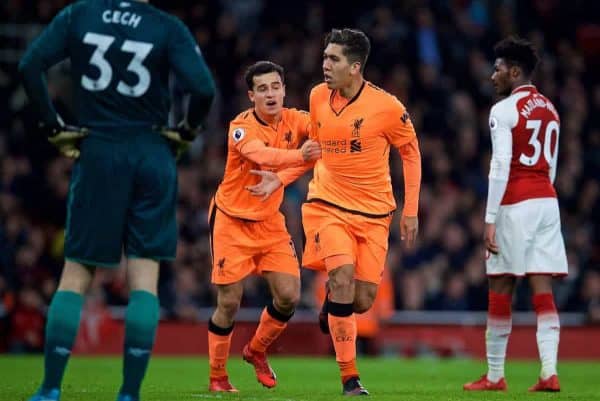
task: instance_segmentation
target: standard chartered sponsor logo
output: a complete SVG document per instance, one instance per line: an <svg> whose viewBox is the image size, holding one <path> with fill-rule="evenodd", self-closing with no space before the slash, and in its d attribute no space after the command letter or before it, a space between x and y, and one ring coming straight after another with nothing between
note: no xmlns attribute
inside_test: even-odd
<svg viewBox="0 0 600 401"><path fill-rule="evenodd" d="M321 141L322 151L326 153L334 153L338 154L347 152L348 141L345 139L340 140L325 140Z"/></svg>

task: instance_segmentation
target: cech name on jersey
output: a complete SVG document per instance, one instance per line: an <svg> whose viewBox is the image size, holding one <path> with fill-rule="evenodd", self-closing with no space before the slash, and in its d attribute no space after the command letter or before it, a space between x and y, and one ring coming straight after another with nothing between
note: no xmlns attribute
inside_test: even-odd
<svg viewBox="0 0 600 401"><path fill-rule="evenodd" d="M105 10L102 14L102 18L104 23L111 24L119 24L136 28L141 21L142 17L134 13L127 11L123 12L119 10Z"/></svg>

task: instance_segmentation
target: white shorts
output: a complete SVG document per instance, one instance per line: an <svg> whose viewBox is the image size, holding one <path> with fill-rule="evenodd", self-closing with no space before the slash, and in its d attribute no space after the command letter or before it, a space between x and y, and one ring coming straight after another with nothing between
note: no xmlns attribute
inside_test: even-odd
<svg viewBox="0 0 600 401"><path fill-rule="evenodd" d="M500 250L497 255L490 254L486 261L486 273L490 276L507 274L517 276L523 276L529 274L567 275L568 269L564 243L562 235L558 202L556 198L538 198L523 201L515 204L500 206L496 221L496 241Z"/></svg>

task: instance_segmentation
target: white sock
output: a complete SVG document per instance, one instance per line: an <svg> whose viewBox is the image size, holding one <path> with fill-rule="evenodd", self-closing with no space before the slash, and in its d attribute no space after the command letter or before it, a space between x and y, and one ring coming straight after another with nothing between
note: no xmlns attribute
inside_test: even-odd
<svg viewBox="0 0 600 401"><path fill-rule="evenodd" d="M512 326L512 318L499 318L496 316L492 317L488 316L486 335L486 347L488 367L488 371L487 376L488 380L495 383L504 377L504 368L508 341Z"/></svg>
<svg viewBox="0 0 600 401"><path fill-rule="evenodd" d="M560 324L558 314L554 312L555 313L546 313L538 314L537 319L537 332L536 334L538 347L541 363L541 370L540 377L545 380L551 376L557 374L557 357L560 329Z"/></svg>

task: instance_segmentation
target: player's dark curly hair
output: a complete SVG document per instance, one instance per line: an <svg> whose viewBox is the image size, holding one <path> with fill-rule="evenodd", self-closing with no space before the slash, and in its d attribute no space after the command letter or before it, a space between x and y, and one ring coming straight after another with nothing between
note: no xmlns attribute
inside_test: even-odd
<svg viewBox="0 0 600 401"><path fill-rule="evenodd" d="M343 29L332 29L330 33L328 33L325 39L325 46L331 43L337 44L342 46L344 56L348 59L350 63L358 62L361 63L361 72L363 72L370 52L370 41L364 32L356 29L345 28Z"/></svg>
<svg viewBox="0 0 600 401"><path fill-rule="evenodd" d="M531 42L521 38L512 36L502 40L495 45L494 49L495 57L503 59L507 65L520 67L525 75L530 76L535 69L539 60L536 50Z"/></svg>
<svg viewBox="0 0 600 401"><path fill-rule="evenodd" d="M265 74L273 72L276 72L280 75L282 83L284 83L284 68L280 65L277 64L270 61L258 61L247 68L244 77L247 84L249 90L253 90L253 84L254 86L253 78L256 76Z"/></svg>

